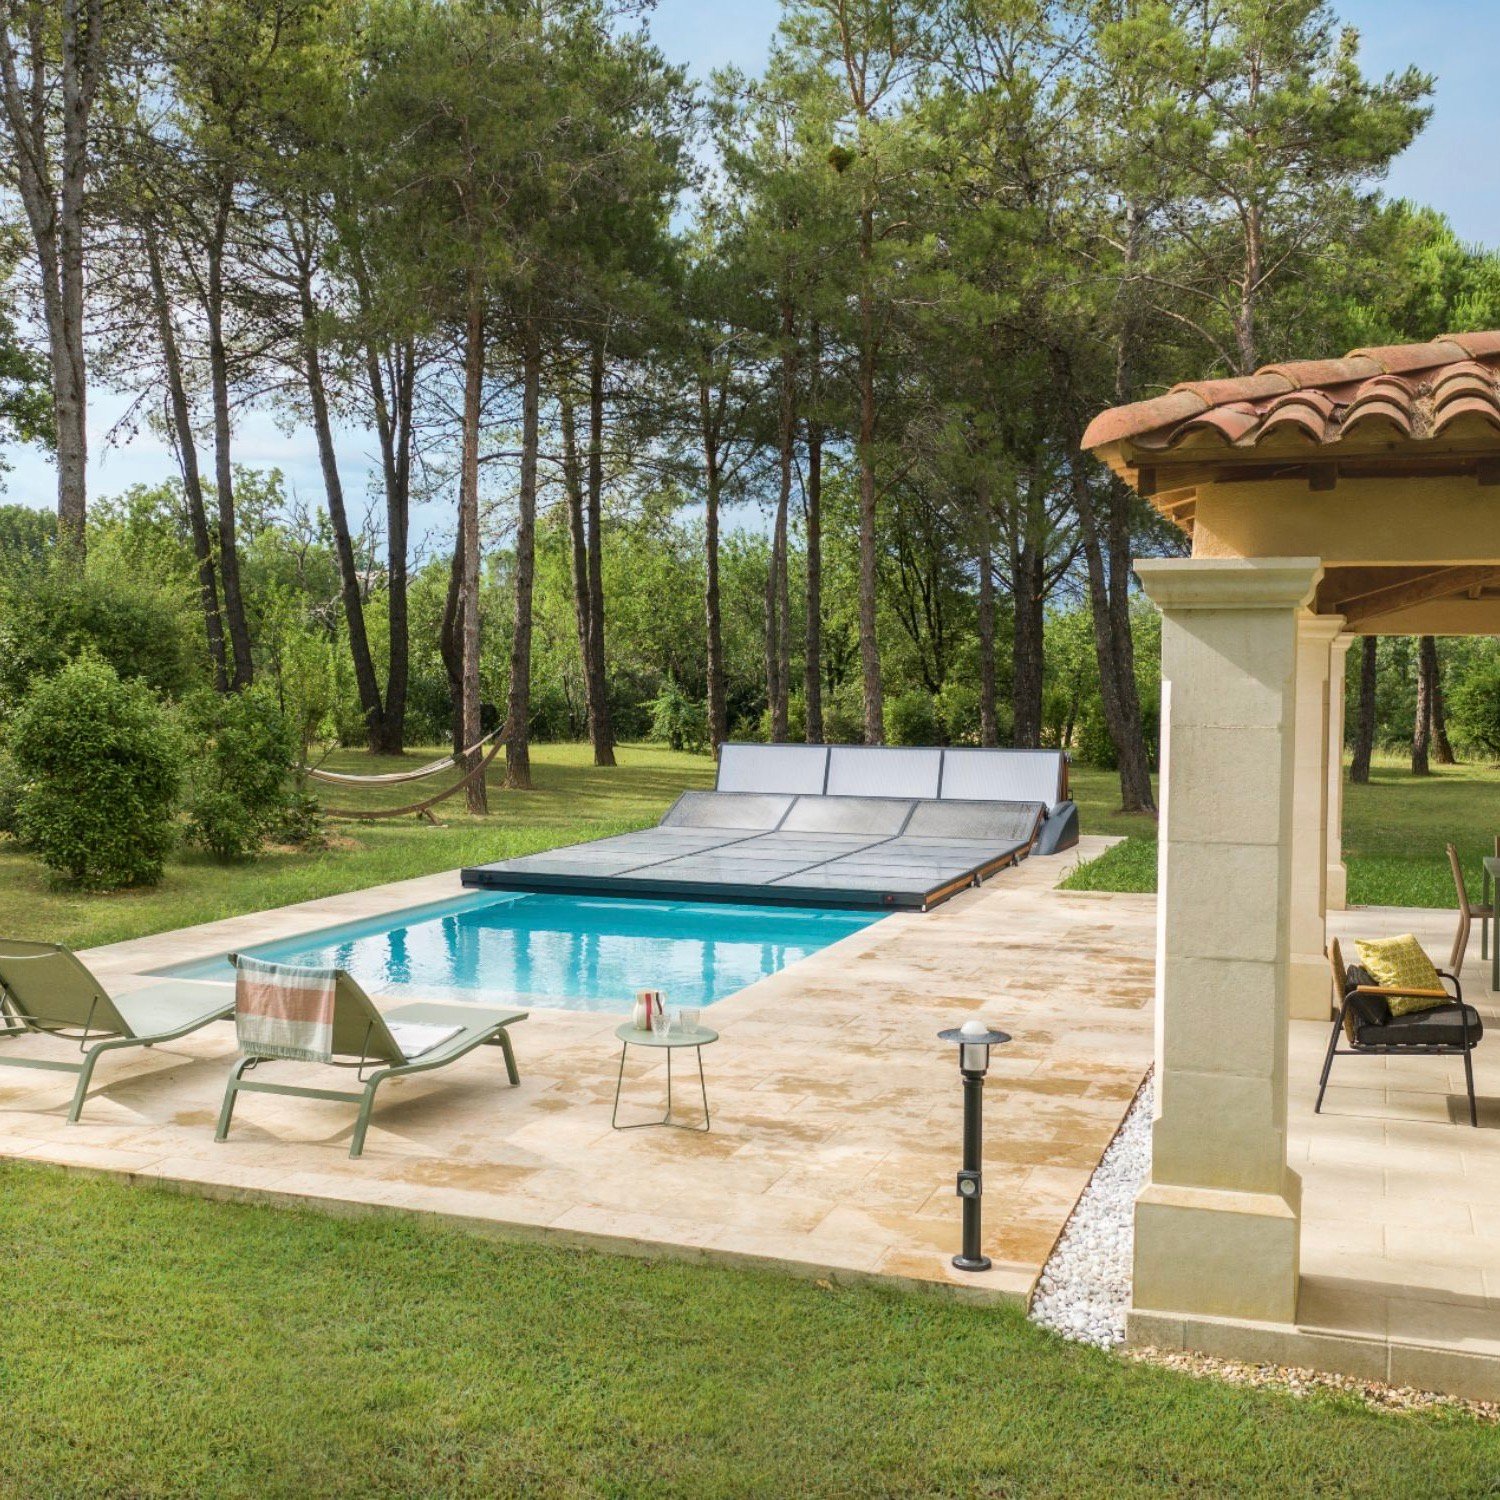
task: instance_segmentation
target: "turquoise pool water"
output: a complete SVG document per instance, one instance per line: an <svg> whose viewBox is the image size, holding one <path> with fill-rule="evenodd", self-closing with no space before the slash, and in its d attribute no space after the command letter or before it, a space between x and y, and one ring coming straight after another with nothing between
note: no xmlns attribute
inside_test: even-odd
<svg viewBox="0 0 1500 1500"><path fill-rule="evenodd" d="M475 1001L519 999L572 1009L626 1012L638 987L662 988L670 1002L704 1007L882 918L878 912L518 893L479 892L436 905L411 909L243 950L267 960L343 967L370 992ZM162 971L175 978L228 979L234 974L226 954Z"/></svg>

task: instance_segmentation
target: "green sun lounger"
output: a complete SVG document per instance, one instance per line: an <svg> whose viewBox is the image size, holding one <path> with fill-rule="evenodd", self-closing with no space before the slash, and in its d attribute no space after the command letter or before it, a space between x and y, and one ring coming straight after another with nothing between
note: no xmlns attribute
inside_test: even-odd
<svg viewBox="0 0 1500 1500"><path fill-rule="evenodd" d="M111 996L71 950L59 945L0 937L0 1040L0 1064L73 1073L79 1076L67 1118L71 1124L78 1120L97 1061L107 1051L167 1042L233 1015L233 991L223 984L168 980L122 995ZM79 1060L31 1056L15 1051L15 1039L31 1032L78 1041Z"/></svg>
<svg viewBox="0 0 1500 1500"><path fill-rule="evenodd" d="M525 1010L503 1010L466 1004L410 1003L382 1013L356 981L341 969L336 973L331 1066L353 1069L363 1087L359 1092L263 1081L245 1074L282 1059L241 1057L231 1072L214 1139L225 1141L239 1092L278 1094L356 1103L360 1106L349 1151L351 1159L362 1155L376 1090L385 1081L443 1067L485 1044L500 1047L511 1086L520 1082L508 1027L528 1016ZM457 1027L454 1034L429 1049L408 1057L391 1032L406 1026Z"/></svg>

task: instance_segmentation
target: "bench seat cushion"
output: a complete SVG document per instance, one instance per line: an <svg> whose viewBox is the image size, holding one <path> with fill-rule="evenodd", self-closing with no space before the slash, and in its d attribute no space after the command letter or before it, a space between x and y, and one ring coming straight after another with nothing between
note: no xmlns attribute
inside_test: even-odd
<svg viewBox="0 0 1500 1500"><path fill-rule="evenodd" d="M1465 1019L1467 1023L1469 1042L1477 1042L1483 1033L1483 1023L1475 1007L1449 1002L1423 1011L1393 1018L1383 1025L1365 1023L1357 1026L1355 1040L1358 1046L1440 1046L1463 1047L1465 1040Z"/></svg>

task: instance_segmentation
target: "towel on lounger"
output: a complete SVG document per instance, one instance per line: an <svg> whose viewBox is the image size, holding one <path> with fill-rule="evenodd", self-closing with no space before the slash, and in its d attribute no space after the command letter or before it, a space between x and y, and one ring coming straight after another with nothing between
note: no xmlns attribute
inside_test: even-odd
<svg viewBox="0 0 1500 1500"><path fill-rule="evenodd" d="M337 969L284 965L242 956L237 959L236 1028L240 1047L247 1057L280 1058L327 1063L331 1060Z"/></svg>

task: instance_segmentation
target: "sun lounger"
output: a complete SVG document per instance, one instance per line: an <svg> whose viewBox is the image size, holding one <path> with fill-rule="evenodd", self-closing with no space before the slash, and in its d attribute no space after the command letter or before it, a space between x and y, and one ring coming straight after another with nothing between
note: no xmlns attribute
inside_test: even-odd
<svg viewBox="0 0 1500 1500"><path fill-rule="evenodd" d="M362 1153L376 1091L384 1081L443 1067L485 1044L501 1048L510 1084L520 1083L508 1027L528 1016L525 1010L504 1010L465 1004L410 1003L382 1013L355 980L338 969L333 1009L331 1066L354 1070L362 1088L358 1091L269 1082L245 1075L283 1058L242 1056L230 1074L215 1139L225 1141L239 1092L279 1094L356 1103L360 1106L348 1155L356 1159ZM434 1045L422 1045L440 1036Z"/></svg>
<svg viewBox="0 0 1500 1500"><path fill-rule="evenodd" d="M70 1124L78 1120L96 1063L107 1051L162 1043L187 1035L214 1021L230 1017L233 1011L233 994L225 985L198 981L170 980L112 997L70 949L59 945L0 937L0 1035L13 1039L32 1032L79 1042L78 1061L16 1053L9 1044L0 1049L0 1064L75 1073L77 1082L68 1116Z"/></svg>

